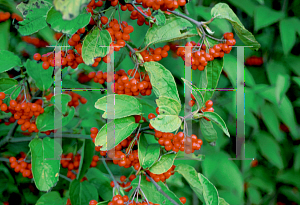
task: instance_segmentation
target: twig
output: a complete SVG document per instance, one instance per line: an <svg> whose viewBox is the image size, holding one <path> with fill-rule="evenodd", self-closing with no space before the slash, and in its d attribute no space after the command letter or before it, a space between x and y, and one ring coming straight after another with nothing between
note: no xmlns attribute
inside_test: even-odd
<svg viewBox="0 0 300 205"><path fill-rule="evenodd" d="M70 182L72 182L72 179L69 178L61 174L59 174L60 177Z"/></svg>
<svg viewBox="0 0 300 205"><path fill-rule="evenodd" d="M120 193L119 189L119 185L115 179L113 175L106 162L104 158L103 157L99 159L102 159L104 165L109 174L113 181L115 186L119 193Z"/></svg>
<svg viewBox="0 0 300 205"><path fill-rule="evenodd" d="M143 15L144 18L149 19L151 18L145 14L141 11L140 11L136 5L136 3L134 0L131 4L139 13Z"/></svg>
<svg viewBox="0 0 300 205"><path fill-rule="evenodd" d="M5 158L0 158L0 161L9 162L9 159Z"/></svg>
<svg viewBox="0 0 300 205"><path fill-rule="evenodd" d="M169 12L173 14L183 18L193 23L198 27L202 27L203 23L195 20L187 16L176 11L166 10Z"/></svg>
<svg viewBox="0 0 300 205"><path fill-rule="evenodd" d="M159 185L146 173L145 173L146 175L154 185L156 187L157 191L158 191L163 195L172 203L175 205L180 205L175 201L163 191Z"/></svg>

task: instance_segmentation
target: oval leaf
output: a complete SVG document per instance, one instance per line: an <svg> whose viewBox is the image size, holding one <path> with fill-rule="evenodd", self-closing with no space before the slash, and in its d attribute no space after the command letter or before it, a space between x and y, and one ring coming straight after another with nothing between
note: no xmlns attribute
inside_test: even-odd
<svg viewBox="0 0 300 205"><path fill-rule="evenodd" d="M94 186L95 186L98 192L102 199L107 200L111 200L113 196L113 190L111 186L110 187L111 179L99 170L100 169L94 168L90 168L86 174L86 176L89 182Z"/></svg>
<svg viewBox="0 0 300 205"><path fill-rule="evenodd" d="M153 90L156 96L159 97L163 96L175 99L176 100L180 103L180 101L175 81L173 76L170 71L165 68L164 66L159 63L155 62L147 62L145 63L144 64L145 68L149 75Z"/></svg>
<svg viewBox="0 0 300 205"><path fill-rule="evenodd" d="M161 131L162 132L173 132L177 130L180 126L182 122L180 118L176 115L159 115L155 118L150 120L151 125L157 130Z"/></svg>
<svg viewBox="0 0 300 205"><path fill-rule="evenodd" d="M257 50L261 47L259 43L258 43L253 35L245 28L236 15L228 5L224 3L218 3L212 8L211 13L212 17L215 18L225 19L229 21L232 25L235 31L244 44L248 46L254 46L250 49Z"/></svg>
<svg viewBox="0 0 300 205"><path fill-rule="evenodd" d="M69 0L54 0L53 3L56 9L56 10L60 11L63 15L63 19L66 20L71 20L75 18L79 15L82 8L90 2L90 0L75 0L77 1Z"/></svg>
<svg viewBox="0 0 300 205"><path fill-rule="evenodd" d="M8 78L1 78L0 81L0 92L4 92L7 95L9 95L13 93L12 98L13 99L17 98L17 97L19 94L21 90L21 85L18 89L17 87L18 85L18 81L14 79Z"/></svg>
<svg viewBox="0 0 300 205"><path fill-rule="evenodd" d="M103 118L107 118L107 112L114 116L114 120L115 119L121 118L133 115L141 115L142 113L142 106L138 99L132 96L124 95L111 94L111 95L106 96L99 99L97 101L95 104L95 108L99 109L104 111ZM107 100L111 101L110 100L114 102L114 105L109 104L108 105Z"/></svg>
<svg viewBox="0 0 300 205"><path fill-rule="evenodd" d="M49 192L42 195L38 200L35 205L64 205L66 204L66 200L62 199L60 196L59 192L55 191L51 191L53 192Z"/></svg>
<svg viewBox="0 0 300 205"><path fill-rule="evenodd" d="M218 205L219 203L219 199L217 190L215 186L203 175L199 173L198 172L198 177L203 188L203 196L206 204L209 205Z"/></svg>
<svg viewBox="0 0 300 205"><path fill-rule="evenodd" d="M13 53L9 51L3 50L1 50L0 53L0 69L0 73L5 72L17 66L21 66L21 59Z"/></svg>
<svg viewBox="0 0 300 205"><path fill-rule="evenodd" d="M177 154L166 154L161 157L159 161L158 161L150 168L150 172L152 172L154 174L161 174L166 172L171 168L173 164Z"/></svg>
<svg viewBox="0 0 300 205"><path fill-rule="evenodd" d="M174 17L170 17L172 18L168 18L163 26L159 26L155 24L150 28L148 30L145 37L145 45L150 46L148 45L159 43L173 41L190 37L197 35L196 34L196 33L191 31L193 31L193 25L188 21L182 18Z"/></svg>
<svg viewBox="0 0 300 205"><path fill-rule="evenodd" d="M228 131L227 127L224 121L217 113L213 112L205 112L204 111L203 116L208 118L209 119L221 128L225 134L229 137L230 137L230 135Z"/></svg>
<svg viewBox="0 0 300 205"><path fill-rule="evenodd" d="M91 17L91 14L89 13L82 13L72 20L63 20L62 18L62 14L54 9L53 7L48 13L47 16L46 20L50 27L57 32L61 32L67 34L71 34L69 35L76 33L77 30L84 27L88 25Z"/></svg>
<svg viewBox="0 0 300 205"><path fill-rule="evenodd" d="M109 150L113 148L119 144L119 143L125 139L137 128L139 124L135 122L135 118L131 116L129 117L122 118L120 119L116 119L108 123L102 127L98 133L96 138L95 141L95 146L104 146L100 149L104 151ZM115 135L115 139L113 139L113 132ZM111 140L109 144L107 140ZM108 131L111 136L108 136Z"/></svg>
<svg viewBox="0 0 300 205"><path fill-rule="evenodd" d="M30 35L42 29L47 26L46 19L47 13L52 6L50 2L39 0L30 0L27 4L23 3L23 2L18 5L17 8L22 14L25 20L18 22L18 31L19 31L21 35Z"/></svg>
<svg viewBox="0 0 300 205"><path fill-rule="evenodd" d="M97 28L96 27L93 31L86 36L83 42L82 51L82 57L86 65L92 65L94 62L94 58L101 57L103 57L108 54L110 48L105 46L110 46L110 45L112 41L111 37L108 31L106 30L101 30L101 31Z"/></svg>
<svg viewBox="0 0 300 205"><path fill-rule="evenodd" d="M255 9L254 20L254 27L255 31L257 31L262 28L269 26L275 23L279 20L284 17L284 12L278 11L276 11L266 6L260 6Z"/></svg>
<svg viewBox="0 0 300 205"><path fill-rule="evenodd" d="M160 151L160 145L158 144L148 144L146 139L145 135L142 135L139 139L138 150L139 162L142 168L146 169L150 167L156 162L159 157Z"/></svg>
<svg viewBox="0 0 300 205"><path fill-rule="evenodd" d="M168 97L158 97L160 98L156 100L157 106L159 107L159 111L160 115L176 115L178 116L181 110L181 105L178 101Z"/></svg>
<svg viewBox="0 0 300 205"><path fill-rule="evenodd" d="M93 160L94 152L95 148L94 143L90 140L89 139L85 139L83 144L81 153L80 164L78 170L77 179L80 180L83 178L86 172L90 167L91 163Z"/></svg>
<svg viewBox="0 0 300 205"><path fill-rule="evenodd" d="M209 61L206 67L207 73L207 81L208 81L207 85L207 89L214 89L217 87L220 76L221 73L223 68L224 58L220 59L214 59L213 61ZM214 92L215 91L206 91L204 97L204 102L205 102L211 98Z"/></svg>
<svg viewBox="0 0 300 205"><path fill-rule="evenodd" d="M49 67L49 69L45 70L42 68L42 64L28 59L24 65L30 77L32 77L35 82L37 87L41 90L44 91L48 90L53 83L53 79L52 77L54 68L53 67Z"/></svg>
<svg viewBox="0 0 300 205"><path fill-rule="evenodd" d="M207 119L201 118L200 121L200 126L201 132L206 141L210 143L211 142L215 142L217 139L217 133L213 126L211 122L206 120Z"/></svg>
<svg viewBox="0 0 300 205"><path fill-rule="evenodd" d="M29 145L31 153L32 167L32 172L35 184L37 188L41 191L47 191L51 189L57 182L59 178L60 162L60 156L62 153L61 145L54 140L47 137L48 138L40 139L36 138L31 141Z"/></svg>
<svg viewBox="0 0 300 205"><path fill-rule="evenodd" d="M77 180L73 180L70 185L69 192L71 203L73 205L87 205L92 200L98 200L98 194L96 188L87 181L80 182L80 181L76 179Z"/></svg>
<svg viewBox="0 0 300 205"><path fill-rule="evenodd" d="M198 175L198 174L195 169L191 166L186 164L180 164L176 166L175 171L182 175L189 184L192 189L200 200L203 201L203 186L200 181Z"/></svg>

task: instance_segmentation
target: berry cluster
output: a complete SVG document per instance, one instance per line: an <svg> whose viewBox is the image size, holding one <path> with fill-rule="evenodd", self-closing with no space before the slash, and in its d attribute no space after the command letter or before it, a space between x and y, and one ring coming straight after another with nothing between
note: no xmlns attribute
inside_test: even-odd
<svg viewBox="0 0 300 205"><path fill-rule="evenodd" d="M78 94L74 92L70 91L67 91L63 93L68 94L72 97L72 98L70 102L68 102L68 106L72 107L70 106L72 106L76 108L79 104L80 101L82 104L86 104L87 102L86 98L84 98Z"/></svg>
<svg viewBox="0 0 300 205"><path fill-rule="evenodd" d="M213 101L209 100L205 103L205 107L202 107L200 111L198 112L214 112L214 108L212 107L213 105ZM193 99L189 101L189 106L192 107L195 105L195 98L191 93L191 98ZM207 119L205 120L210 121L208 118L204 117L204 119Z"/></svg>
<svg viewBox="0 0 300 205"><path fill-rule="evenodd" d="M166 46L155 48L157 49L150 48L149 50L145 50L140 53L142 56L144 61L146 62L155 61L159 61L163 58L166 58L168 55L168 51L170 50L170 46L168 45L164 45Z"/></svg>
<svg viewBox="0 0 300 205"><path fill-rule="evenodd" d="M202 140L197 138L197 136L193 134L190 136L185 137L183 132L179 132L175 135L172 133L168 133L159 131L153 128L154 127L150 124L149 123L149 127L155 131L155 136L158 140L158 143L162 146L164 146L166 151L171 151L171 150L175 152L183 151L188 154L192 153L196 150L200 150L201 146L202 146L203 142ZM152 119L156 117L156 115L152 113L151 112L148 116L149 119ZM156 112L159 115L159 111L157 107Z"/></svg>
<svg viewBox="0 0 300 205"><path fill-rule="evenodd" d="M73 69L76 69L79 64L84 63L81 54L82 48L82 44L78 41L80 41L80 35L85 33L85 28L81 28L68 40L68 44L75 47L76 52L75 53L74 49L69 49L67 52L63 51L60 52L61 58L61 64L62 68L69 66ZM42 55L38 53L34 54L34 60L39 61L43 61L42 65L43 69L48 69L50 66L53 67L55 66L54 52L49 52L51 53L44 54Z"/></svg>
<svg viewBox="0 0 300 205"><path fill-rule="evenodd" d="M9 107L4 103L1 101L6 98L5 97L5 93L1 92L0 95L0 106L1 110L7 113L10 112L13 114L13 119L18 120L17 124L22 125L20 130L24 131L28 130L28 132L38 132L36 125L34 120L32 120L32 116L37 117L44 112L44 109L39 104L27 102L18 103L14 100L10 100L9 105ZM15 121L11 118L10 122L14 122Z"/></svg>
<svg viewBox="0 0 300 205"><path fill-rule="evenodd" d="M22 38L22 42L23 41L27 43L31 44L38 48L49 46L48 42L47 42L36 37L27 36L23 36Z"/></svg>
<svg viewBox="0 0 300 205"><path fill-rule="evenodd" d="M10 157L9 160L11 169L12 167L16 173L22 173L22 176L31 179L33 178L31 168L31 163L28 163L24 161L26 155L21 153L21 158L18 159L18 160L14 157Z"/></svg>
<svg viewBox="0 0 300 205"><path fill-rule="evenodd" d="M138 25L141 26L145 23L147 25L149 25L149 23L141 13L142 13L146 16L149 16L149 18L152 14L150 9L145 10L145 11L140 7L138 7L138 8L140 12L136 11L138 10L133 10L131 13L130 19L131 18L133 20L138 19L137 22Z"/></svg>
<svg viewBox="0 0 300 205"><path fill-rule="evenodd" d="M110 45L114 47L114 51L118 51L126 45L125 41L129 41L130 39L130 32L131 34L134 30L134 28L126 22L124 20L120 25L117 19L112 19L108 25L107 31L110 33L113 43ZM108 20L108 18L104 16L102 17L101 18L101 22L103 25L107 24Z"/></svg>
<svg viewBox="0 0 300 205"><path fill-rule="evenodd" d="M173 166L166 172L161 174L154 174L152 173L148 170L146 171L149 176L150 174L150 176L155 182L159 182L160 181L165 182L166 179L170 178L170 176L174 175L174 170L176 166L175 165L171 165ZM146 179L146 180L150 182L150 180L147 176Z"/></svg>
<svg viewBox="0 0 300 205"><path fill-rule="evenodd" d="M157 10L159 9L163 11L171 10L175 10L176 9L180 6L184 6L186 4L186 0L136 0L137 3L142 3L142 6L145 8L152 8L153 10Z"/></svg>
<svg viewBox="0 0 300 205"><path fill-rule="evenodd" d="M136 96L140 94L144 96L147 95L151 95L152 91L152 86L148 74L144 74L143 72L139 73L137 70L133 70L131 69L127 72L128 74L127 76L126 72L124 70L120 70L116 72L117 73L113 75L114 77L115 83L111 85L111 88L114 93L120 94L124 94L134 96ZM106 72L98 71L97 73L95 72L90 72L88 76L89 78L93 78L94 82L101 84L105 84L105 81L110 82L112 82L113 78L108 78L107 74ZM130 80L128 76L133 77ZM140 80L143 79L142 81Z"/></svg>
<svg viewBox="0 0 300 205"><path fill-rule="evenodd" d="M234 38L233 37L233 33L225 33L223 36L226 41L225 43L220 43L215 45L211 48L209 48L209 53L206 53L206 46L203 44L201 47L201 49L197 49L197 52L192 50L200 47L200 43L197 44L193 41L186 43L185 46L189 46L192 48L191 59L191 65L193 70L197 70L203 71L208 62L214 60L214 58L223 58L225 53L227 54L231 52L232 47L230 46L234 46L236 42ZM177 51L177 55L181 57L184 61L185 59L185 49L184 47L180 47Z"/></svg>
<svg viewBox="0 0 300 205"><path fill-rule="evenodd" d="M75 180L76 176L72 171L73 170L77 173L78 173L78 169L80 164L81 155L80 154L76 154L74 157L72 153L65 154L67 155L62 154L61 158L61 164L63 168L68 168L67 177L73 180L74 178ZM96 167L97 163L99 159L100 158L96 155L93 156L93 160L91 163L90 167Z"/></svg>
<svg viewBox="0 0 300 205"><path fill-rule="evenodd" d="M263 59L262 57L252 56L248 58L247 57L245 64L249 66L261 66L263 63Z"/></svg>
<svg viewBox="0 0 300 205"><path fill-rule="evenodd" d="M120 182L116 182L123 188L124 188L124 191L129 192L132 188L131 183L136 177L136 175L132 174L134 175L129 175L131 176L127 179L129 180L127 180L126 176L121 176L120 178ZM114 181L111 181L110 185L112 188L115 187Z"/></svg>

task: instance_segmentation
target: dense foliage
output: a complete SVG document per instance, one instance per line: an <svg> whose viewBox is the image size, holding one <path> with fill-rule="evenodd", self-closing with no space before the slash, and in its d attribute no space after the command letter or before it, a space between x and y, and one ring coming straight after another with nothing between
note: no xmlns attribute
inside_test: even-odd
<svg viewBox="0 0 300 205"><path fill-rule="evenodd" d="M0 145L1 149L0 166L0 203L6 204L85 205L157 204L161 205L198 204L224 205L229 204L299 204L300 149L299 142L300 73L299 42L300 29L299 9L300 1L242 0L215 1L161 0L0 0ZM245 144L241 157L237 157L241 136L237 137L237 121L245 121ZM236 114L238 103L245 103L244 116ZM237 61L241 46L245 53L243 62ZM237 95L239 84L244 88L245 97ZM244 82L236 82L240 72L244 72ZM245 64L244 71L237 69L241 62Z"/></svg>

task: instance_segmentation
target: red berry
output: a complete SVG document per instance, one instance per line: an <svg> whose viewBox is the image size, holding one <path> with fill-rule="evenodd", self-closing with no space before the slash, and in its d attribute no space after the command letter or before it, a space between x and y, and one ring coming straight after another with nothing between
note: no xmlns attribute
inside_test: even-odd
<svg viewBox="0 0 300 205"><path fill-rule="evenodd" d="M151 113L148 115L148 119L152 119L156 117L153 113Z"/></svg>
<svg viewBox="0 0 300 205"><path fill-rule="evenodd" d="M0 100L6 99L5 98L5 93L4 92L0 92Z"/></svg>
<svg viewBox="0 0 300 205"><path fill-rule="evenodd" d="M185 204L186 202L186 198L184 197L180 197L180 199L181 203Z"/></svg>
<svg viewBox="0 0 300 205"><path fill-rule="evenodd" d="M41 54L37 53L35 54L34 54L33 58L35 58L33 59L37 61L41 60Z"/></svg>

